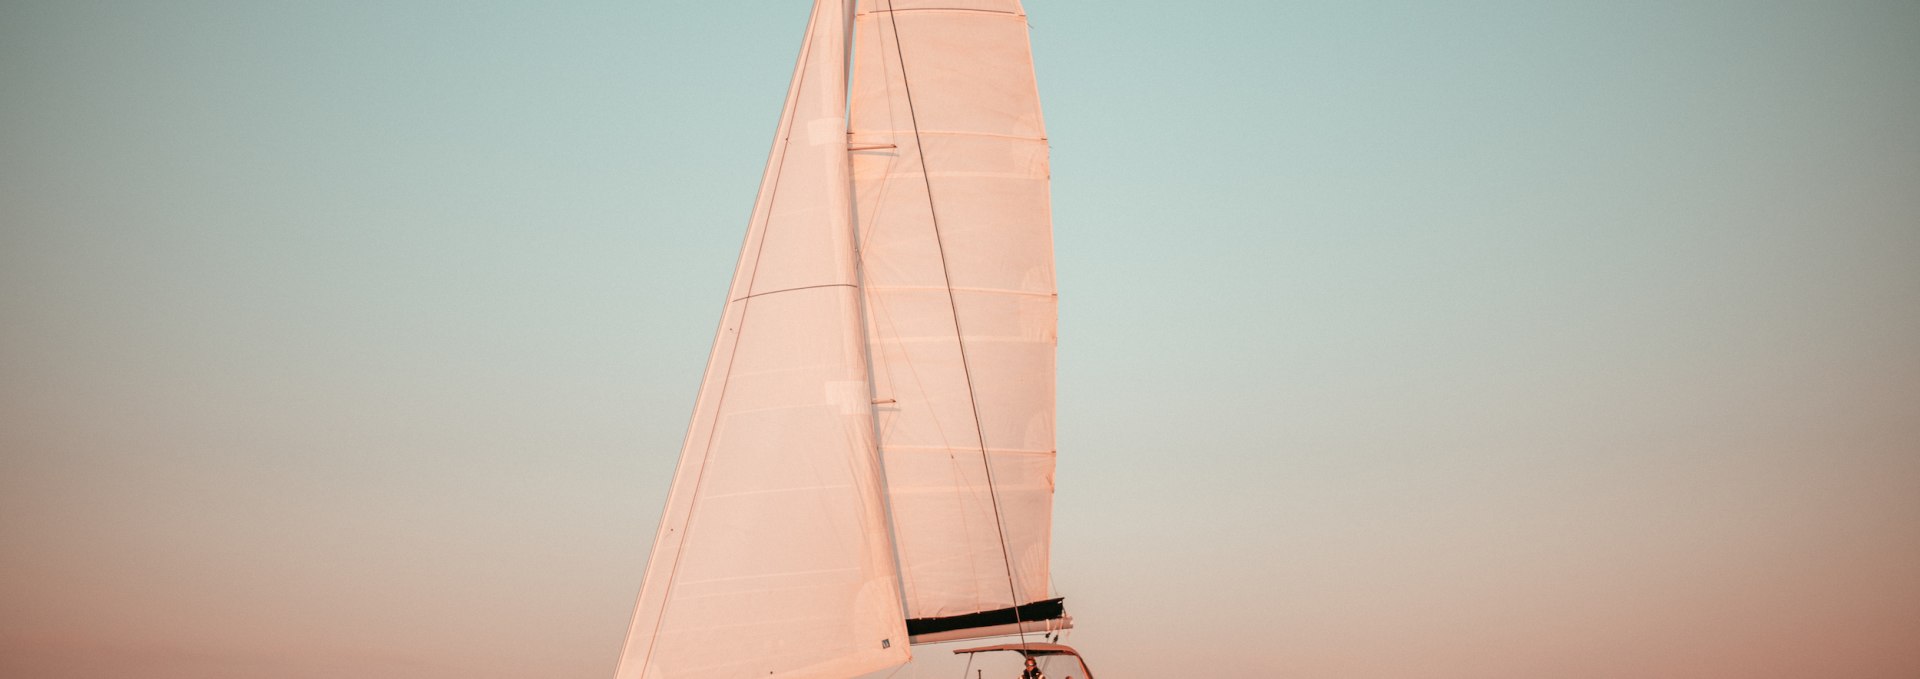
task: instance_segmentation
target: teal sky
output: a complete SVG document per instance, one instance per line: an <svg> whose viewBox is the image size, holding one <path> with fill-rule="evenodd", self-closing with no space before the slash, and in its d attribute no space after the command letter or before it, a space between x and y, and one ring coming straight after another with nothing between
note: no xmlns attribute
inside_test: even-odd
<svg viewBox="0 0 1920 679"><path fill-rule="evenodd" d="M1059 458L1054 575L1101 679L1160 676L1404 678L1920 676L1920 127L1920 4L1909 2L1152 3L1032 0L1028 6L1051 141L1061 304ZM0 611L0 675L60 678L610 677L801 34L807 3L0 2Z"/></svg>

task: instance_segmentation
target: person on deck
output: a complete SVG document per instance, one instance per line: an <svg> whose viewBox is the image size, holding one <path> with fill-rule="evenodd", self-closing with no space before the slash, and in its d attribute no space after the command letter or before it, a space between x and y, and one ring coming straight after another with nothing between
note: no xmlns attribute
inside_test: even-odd
<svg viewBox="0 0 1920 679"><path fill-rule="evenodd" d="M1020 675L1020 679L1045 679L1043 674L1032 658L1025 659L1025 667Z"/></svg>

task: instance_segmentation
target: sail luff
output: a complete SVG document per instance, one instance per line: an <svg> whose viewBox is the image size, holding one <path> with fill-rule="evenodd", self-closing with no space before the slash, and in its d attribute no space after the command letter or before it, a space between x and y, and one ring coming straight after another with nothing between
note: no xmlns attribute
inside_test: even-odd
<svg viewBox="0 0 1920 679"><path fill-rule="evenodd" d="M616 675L617 679L660 679L700 676L818 677L850 675L904 663L909 658L892 549L883 527L885 499L872 461L872 426L850 231L845 129L847 0L817 0L723 314Z"/></svg>

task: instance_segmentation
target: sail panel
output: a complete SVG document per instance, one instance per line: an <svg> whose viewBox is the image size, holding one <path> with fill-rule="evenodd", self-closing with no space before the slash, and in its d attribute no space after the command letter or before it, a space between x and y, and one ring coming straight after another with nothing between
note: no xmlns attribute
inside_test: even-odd
<svg viewBox="0 0 1920 679"><path fill-rule="evenodd" d="M909 618L953 619L1047 600L1054 446L1054 364L1056 309L1047 181L1047 151L1034 84L1024 11L1013 0L863 0L857 15L851 108L852 178L876 396L884 403L876 416ZM949 630L941 635L964 639L966 630Z"/></svg>
<svg viewBox="0 0 1920 679"><path fill-rule="evenodd" d="M900 49L889 56L898 74L899 54L904 51L920 129L1037 138L1045 136L1035 87L1025 12L1017 0L977 0L965 4L943 0L862 0L857 20L876 31L871 35L885 41L883 50L894 50L892 28L899 27ZM875 55L863 31L855 40L864 55Z"/></svg>
<svg viewBox="0 0 1920 679"><path fill-rule="evenodd" d="M876 455L848 205L845 120L845 0L820 0L816 4L683 449L616 676L620 679L737 676L792 678L854 675L905 663L909 652Z"/></svg>

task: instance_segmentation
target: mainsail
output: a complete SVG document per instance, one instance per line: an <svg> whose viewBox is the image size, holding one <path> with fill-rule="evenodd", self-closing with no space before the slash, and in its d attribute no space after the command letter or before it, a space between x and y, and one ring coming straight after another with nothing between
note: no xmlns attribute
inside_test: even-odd
<svg viewBox="0 0 1920 679"><path fill-rule="evenodd" d="M881 446L911 631L923 640L1005 634L1004 624L1059 618L1058 605L1014 609L1046 600L1054 453L1054 369L1056 305L1048 193L1048 153L1034 81L1025 14L1017 0L867 0L857 18L851 101L852 171L877 398Z"/></svg>
<svg viewBox="0 0 1920 679"><path fill-rule="evenodd" d="M1065 626L1060 600L1047 598L1053 463L1055 303L1047 192L1047 150L1035 92L1024 13L1017 0L816 0L618 669L616 679L851 676L907 662L909 643Z"/></svg>

